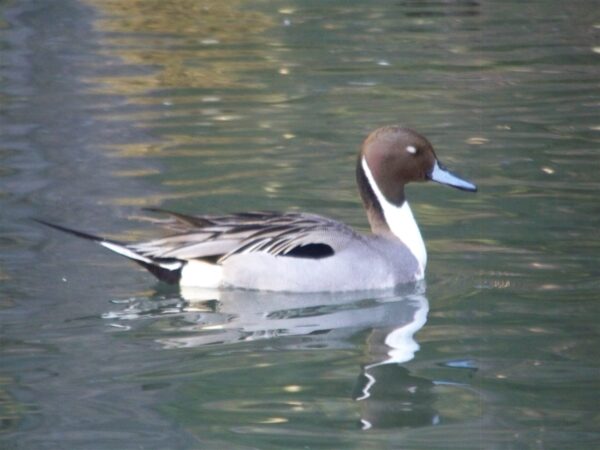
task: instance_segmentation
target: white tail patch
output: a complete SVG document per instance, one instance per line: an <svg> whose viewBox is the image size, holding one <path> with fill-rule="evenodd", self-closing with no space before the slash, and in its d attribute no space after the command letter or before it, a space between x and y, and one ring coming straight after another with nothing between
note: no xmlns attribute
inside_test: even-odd
<svg viewBox="0 0 600 450"><path fill-rule="evenodd" d="M176 262L162 263L152 259L146 257L135 252L124 246L110 242L106 241L100 241L99 244L108 249L127 258L158 266L168 270L177 270L181 268L183 264L182 262Z"/></svg>
<svg viewBox="0 0 600 450"><path fill-rule="evenodd" d="M213 264L199 260L191 260L182 268L180 283L181 286L211 288L217 288L222 285L223 275L223 267L217 264Z"/></svg>
<svg viewBox="0 0 600 450"><path fill-rule="evenodd" d="M134 252L124 246L105 241L102 241L98 243L108 249L125 257L136 260L151 264L155 263L150 259Z"/></svg>

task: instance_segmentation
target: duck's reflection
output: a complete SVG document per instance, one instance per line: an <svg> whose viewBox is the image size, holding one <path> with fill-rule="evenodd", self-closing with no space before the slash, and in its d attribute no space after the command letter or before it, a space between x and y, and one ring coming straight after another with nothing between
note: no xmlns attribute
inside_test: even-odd
<svg viewBox="0 0 600 450"><path fill-rule="evenodd" d="M433 408L434 398L432 392L433 382L423 378L412 376L406 368L400 365L413 359L415 352L420 349L413 335L426 324L429 303L423 294L412 294L401 300L400 305L405 311L404 319L393 325L384 324L380 327L373 328L367 340L368 356L371 362L365 365L357 380L353 395L354 400L361 401L361 425L363 429L397 427L412 427L436 424L439 419Z"/></svg>
<svg viewBox="0 0 600 450"><path fill-rule="evenodd" d="M238 344L247 341L278 338L278 348L291 349L328 349L355 348L352 338L365 334L366 338L364 365L357 379L352 397L361 404L361 424L362 429L389 427L410 427L436 424L437 416L433 406L432 381L411 375L401 364L411 360L420 348L413 335L426 324L429 307L423 283L392 291L372 293L312 294L268 293L254 291L228 290L182 289L180 297L163 299L159 301L132 302L122 311L106 316L113 318L132 319L143 315L178 314L178 319L170 331L176 331L176 335L157 340L163 348L175 348Z"/></svg>

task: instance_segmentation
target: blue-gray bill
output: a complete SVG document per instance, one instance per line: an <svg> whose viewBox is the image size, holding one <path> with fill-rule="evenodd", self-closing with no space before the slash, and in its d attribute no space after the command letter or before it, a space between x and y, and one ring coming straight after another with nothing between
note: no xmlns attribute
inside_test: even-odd
<svg viewBox="0 0 600 450"><path fill-rule="evenodd" d="M447 170L442 164L436 161L432 171L429 176L431 180L439 183L454 187L458 189L473 192L477 192L477 186L470 182L461 178Z"/></svg>

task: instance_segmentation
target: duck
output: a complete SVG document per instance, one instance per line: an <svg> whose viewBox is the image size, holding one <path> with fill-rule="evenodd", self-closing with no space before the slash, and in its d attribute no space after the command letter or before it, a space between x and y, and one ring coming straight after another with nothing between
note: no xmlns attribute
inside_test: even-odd
<svg viewBox="0 0 600 450"><path fill-rule="evenodd" d="M41 224L94 242L141 265L161 281L182 286L219 289L236 288L266 291L311 292L327 292L387 289L403 284L417 282L424 278L427 261L427 252L421 233L405 195L405 187L408 183L431 181L465 191L477 192L476 185L449 171L438 159L432 145L426 138L410 128L394 125L379 128L369 134L361 146L356 163L356 180L371 230L369 234L360 233L342 222L316 214L301 212L254 211L221 215L191 215L154 208L148 211L169 215L172 228L170 236L139 243L125 243L108 239L44 220L36 219Z"/></svg>

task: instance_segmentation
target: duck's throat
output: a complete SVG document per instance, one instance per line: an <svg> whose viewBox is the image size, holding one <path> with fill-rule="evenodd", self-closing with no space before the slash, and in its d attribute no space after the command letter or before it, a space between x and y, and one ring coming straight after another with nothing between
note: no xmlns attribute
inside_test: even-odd
<svg viewBox="0 0 600 450"><path fill-rule="evenodd" d="M392 234L406 245L418 262L423 272L427 262L427 255L425 245L418 226L407 201L403 199L400 205L395 204L388 201L379 188L364 157L362 156L358 170L357 178L361 195L366 208L372 231L377 234Z"/></svg>

